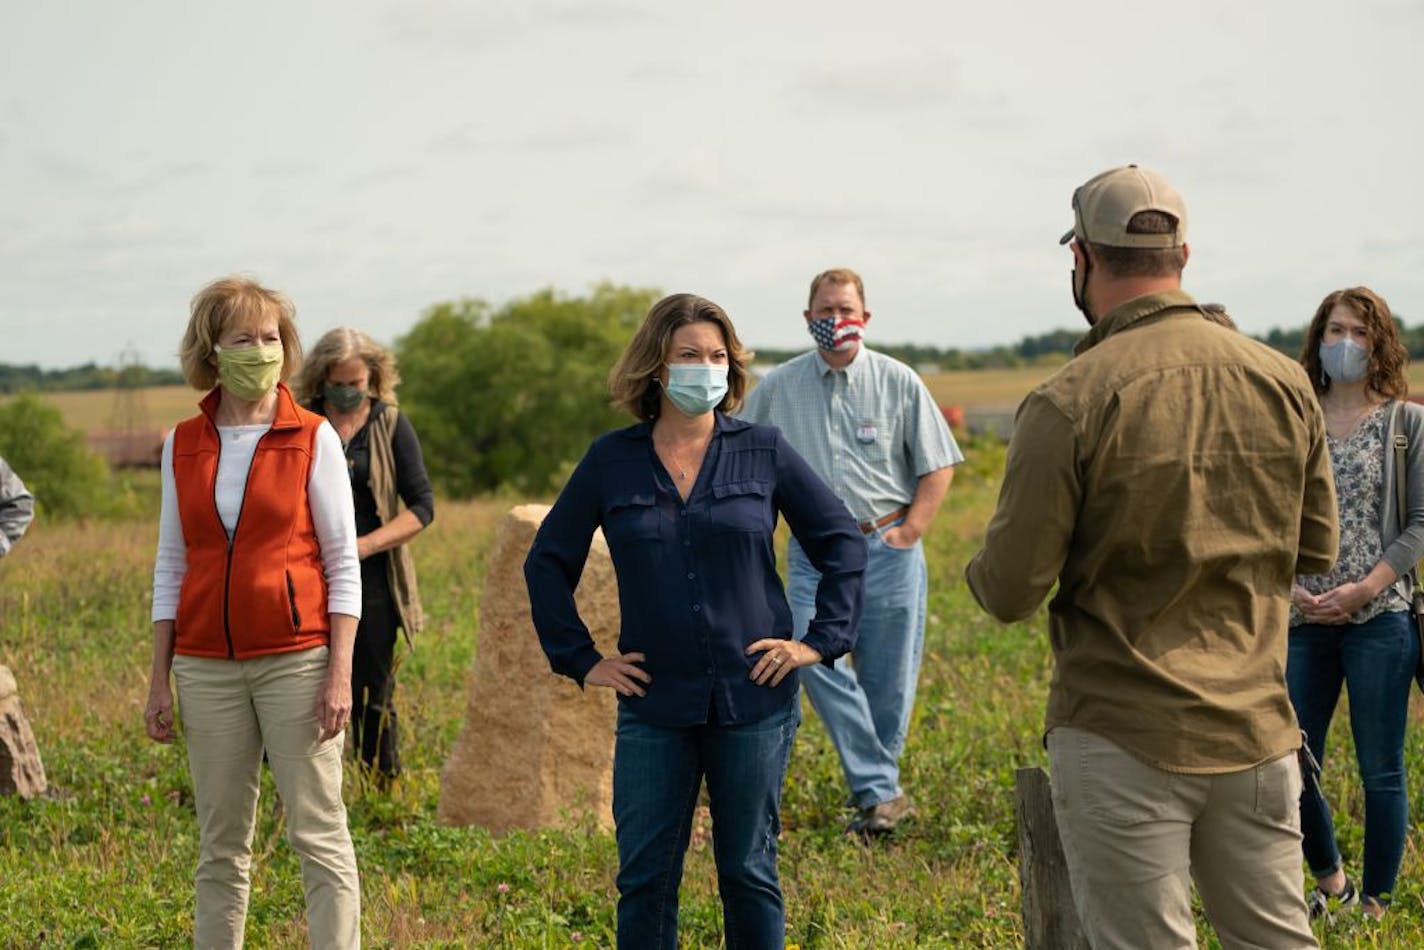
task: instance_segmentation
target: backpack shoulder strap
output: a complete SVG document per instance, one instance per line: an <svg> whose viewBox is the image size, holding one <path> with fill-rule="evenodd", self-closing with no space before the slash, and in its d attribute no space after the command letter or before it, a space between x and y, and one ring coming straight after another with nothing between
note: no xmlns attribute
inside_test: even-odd
<svg viewBox="0 0 1424 950"><path fill-rule="evenodd" d="M1408 418L1405 401L1397 400L1392 407L1389 428L1392 433L1392 451L1394 462L1394 491L1396 506L1396 514L1399 530L1404 532L1407 522L1408 503L1407 498L1407 454L1409 447L1409 439L1405 425ZM1419 581L1416 570L1410 572L1411 587L1417 591L1419 587Z"/></svg>

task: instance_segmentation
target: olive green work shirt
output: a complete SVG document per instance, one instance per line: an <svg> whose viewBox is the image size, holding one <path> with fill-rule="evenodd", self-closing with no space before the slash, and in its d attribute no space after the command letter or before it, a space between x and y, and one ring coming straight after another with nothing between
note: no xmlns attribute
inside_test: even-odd
<svg viewBox="0 0 1424 950"><path fill-rule="evenodd" d="M1045 726L1069 725L1096 733L1161 769L1189 773L1220 773L1248 768L1296 749L1301 741L1284 680L1290 586L1293 576L1329 569L1339 547L1335 495L1321 409L1299 364L1204 315L1187 293L1177 290L1135 298L1101 319L1078 345L1075 358L1032 392L1019 407L998 503L983 545L965 571L979 605L1005 623L1030 616L1057 581L1059 589L1049 604L1051 643L1055 659Z"/></svg>

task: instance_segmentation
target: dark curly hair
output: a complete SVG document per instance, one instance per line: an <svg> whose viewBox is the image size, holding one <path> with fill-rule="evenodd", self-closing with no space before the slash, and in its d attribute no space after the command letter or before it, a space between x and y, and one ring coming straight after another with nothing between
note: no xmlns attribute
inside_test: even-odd
<svg viewBox="0 0 1424 950"><path fill-rule="evenodd" d="M1364 322L1369 337L1371 352L1366 378L1367 388L1389 399L1403 399L1408 393L1407 365L1408 353L1400 340L1396 322L1385 300L1368 288L1362 286L1339 290L1328 294L1320 304L1307 330L1300 359L1318 396L1330 389L1330 378L1323 372L1319 357L1319 348L1330 314L1337 305L1342 305Z"/></svg>

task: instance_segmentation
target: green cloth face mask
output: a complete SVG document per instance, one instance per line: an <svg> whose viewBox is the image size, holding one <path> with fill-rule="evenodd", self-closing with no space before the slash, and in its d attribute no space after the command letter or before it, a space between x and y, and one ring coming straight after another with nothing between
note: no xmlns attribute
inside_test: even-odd
<svg viewBox="0 0 1424 950"><path fill-rule="evenodd" d="M326 383L324 387L323 395L325 403L339 412L348 413L353 411L360 407L367 397L367 393L363 390L351 385Z"/></svg>
<svg viewBox="0 0 1424 950"><path fill-rule="evenodd" d="M232 349L215 348L218 364L218 376L220 384L235 397L250 402L256 402L271 392L279 380L283 366L284 352L281 343L272 343Z"/></svg>

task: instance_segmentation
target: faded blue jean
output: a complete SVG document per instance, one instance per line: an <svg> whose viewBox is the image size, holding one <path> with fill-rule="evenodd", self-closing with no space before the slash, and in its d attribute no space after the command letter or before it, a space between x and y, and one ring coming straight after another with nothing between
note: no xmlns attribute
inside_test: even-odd
<svg viewBox="0 0 1424 950"><path fill-rule="evenodd" d="M921 543L903 550L886 546L881 530L867 536L869 558L864 580L865 596L856 645L852 653L837 660L833 667L818 665L800 669L801 682L837 749L854 806L865 808L894 799L900 794L899 759L904 746L912 712L923 651L928 588L927 569ZM815 595L820 576L793 538L788 547L788 598L792 608L795 636L803 638L815 610Z"/></svg>
<svg viewBox="0 0 1424 950"><path fill-rule="evenodd" d="M675 950L677 945L678 891L700 786L706 777L712 822L712 839L728 949L768 950L784 946L785 912L777 868L777 839L780 832L780 796L791 747L799 721L799 703L795 703L758 722L728 726L710 725L676 728L651 725L620 705L617 725L613 781L613 810L619 854L617 928L618 946L624 950Z"/></svg>
<svg viewBox="0 0 1424 950"><path fill-rule="evenodd" d="M1305 624L1290 629L1287 680L1292 703L1314 757L1324 764L1325 740L1343 683L1348 691L1351 727L1359 770L1365 792L1362 893L1385 904L1393 891L1405 844L1408 806L1403 748L1410 690L1419 648L1407 612L1385 612L1363 623L1330 626ZM1342 866L1329 804L1307 780L1301 799L1303 850L1313 875L1323 878Z"/></svg>

